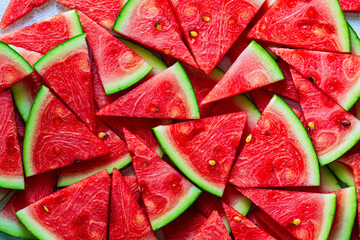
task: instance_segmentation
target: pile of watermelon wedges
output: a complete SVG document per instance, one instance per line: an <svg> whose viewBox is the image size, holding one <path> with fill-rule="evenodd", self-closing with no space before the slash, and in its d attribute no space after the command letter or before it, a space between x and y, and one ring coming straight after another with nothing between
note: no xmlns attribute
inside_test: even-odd
<svg viewBox="0 0 360 240"><path fill-rule="evenodd" d="M192 240L297 240L360 240L360 39L345 18L343 12L360 12L360 0L58 0L52 4L64 5L70 9L38 22L0 35L0 230L0 239L89 240ZM0 22L0 28L5 28L48 0L11 0Z"/></svg>

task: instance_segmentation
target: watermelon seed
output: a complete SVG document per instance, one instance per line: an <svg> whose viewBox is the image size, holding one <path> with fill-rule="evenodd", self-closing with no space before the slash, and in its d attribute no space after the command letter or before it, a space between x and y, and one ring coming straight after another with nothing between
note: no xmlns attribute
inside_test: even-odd
<svg viewBox="0 0 360 240"><path fill-rule="evenodd" d="M45 212L49 212L49 209L44 205L41 206L44 208Z"/></svg>
<svg viewBox="0 0 360 240"><path fill-rule="evenodd" d="M252 138L252 134L251 134L247 136L246 141L247 143L251 142Z"/></svg>
<svg viewBox="0 0 360 240"><path fill-rule="evenodd" d="M151 112L155 113L159 111L160 110L159 107L158 107L154 106L156 107L151 107L150 111L151 109Z"/></svg>
<svg viewBox="0 0 360 240"><path fill-rule="evenodd" d="M203 20L206 22L209 22L210 21L210 17L208 16L203 16Z"/></svg>
<svg viewBox="0 0 360 240"><path fill-rule="evenodd" d="M144 168L148 167L148 162L146 161L144 161L142 165L144 166L142 167L146 167Z"/></svg>
<svg viewBox="0 0 360 240"><path fill-rule="evenodd" d="M347 120L344 120L340 123L344 126L347 127L351 125L351 122Z"/></svg>
<svg viewBox="0 0 360 240"><path fill-rule="evenodd" d="M139 193L140 192L142 192L142 190L140 186L138 186Z"/></svg>
<svg viewBox="0 0 360 240"><path fill-rule="evenodd" d="M193 31L189 31L190 36L194 38L197 37L198 33L197 32L192 30Z"/></svg>
<svg viewBox="0 0 360 240"><path fill-rule="evenodd" d="M218 163L214 160L209 160L209 165L214 166Z"/></svg>
<svg viewBox="0 0 360 240"><path fill-rule="evenodd" d="M301 220L299 219L295 219L292 223L292 225L297 226L301 224Z"/></svg>
<svg viewBox="0 0 360 240"><path fill-rule="evenodd" d="M243 221L240 217L236 216L232 219L234 219L234 221L241 222Z"/></svg>
<svg viewBox="0 0 360 240"><path fill-rule="evenodd" d="M309 128L311 129L315 129L315 126L313 122L309 122L308 125Z"/></svg>
<svg viewBox="0 0 360 240"><path fill-rule="evenodd" d="M310 77L309 80L314 83L316 82L316 79L314 77Z"/></svg>
<svg viewBox="0 0 360 240"><path fill-rule="evenodd" d="M99 132L98 135L98 137L102 139L106 137L108 134L105 132Z"/></svg>
<svg viewBox="0 0 360 240"><path fill-rule="evenodd" d="M170 54L170 50L169 49L165 49L164 52L164 54L169 55Z"/></svg>
<svg viewBox="0 0 360 240"><path fill-rule="evenodd" d="M233 19L229 20L228 24L229 22L229 25L231 25L235 23L235 21L236 20Z"/></svg>
<svg viewBox="0 0 360 240"><path fill-rule="evenodd" d="M59 155L61 151L62 150L58 147L54 147L53 150L53 151L55 155Z"/></svg>
<svg viewBox="0 0 360 240"><path fill-rule="evenodd" d="M161 31L162 29L162 25L160 23L156 22L155 21L155 26L156 30Z"/></svg>

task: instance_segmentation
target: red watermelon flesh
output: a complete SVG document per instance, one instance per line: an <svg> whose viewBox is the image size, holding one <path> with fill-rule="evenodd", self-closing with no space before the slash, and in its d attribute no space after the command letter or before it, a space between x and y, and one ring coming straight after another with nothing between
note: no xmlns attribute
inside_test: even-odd
<svg viewBox="0 0 360 240"><path fill-rule="evenodd" d="M197 68L195 61L183 41L181 31L170 5L168 1L158 0L130 0L123 8L114 26L114 31L130 39L143 45L154 49L160 52L175 58L176 59Z"/></svg>
<svg viewBox="0 0 360 240"><path fill-rule="evenodd" d="M346 12L360 12L360 2L357 0L339 0L340 5L343 11Z"/></svg>
<svg viewBox="0 0 360 240"><path fill-rule="evenodd" d="M49 89L43 86L40 90L35 100L26 129L24 143L24 160L25 172L27 176L31 176L37 174L66 166L78 161L86 160L107 154L109 151L105 144L86 127L55 95L51 93Z"/></svg>
<svg viewBox="0 0 360 240"><path fill-rule="evenodd" d="M32 204L16 213L21 222L27 227L29 231L37 237L41 239L93 239L95 240L106 239L107 235L107 229L109 205L111 181L109 173L105 170L99 173L61 190L54 193ZM64 220L59 222L59 218Z"/></svg>
<svg viewBox="0 0 360 240"><path fill-rule="evenodd" d="M234 166L230 175L229 183L239 187L267 187L304 186L315 186L319 185L319 178L318 161L314 149L306 131L297 117L287 104L275 95L265 109L242 151Z"/></svg>
<svg viewBox="0 0 360 240"><path fill-rule="evenodd" d="M248 219L241 214L225 203L222 203L227 217L229 221L235 240L254 240L258 239L269 240L275 240L275 238L274 238L263 230L261 229Z"/></svg>
<svg viewBox="0 0 360 240"><path fill-rule="evenodd" d="M312 51L300 49L274 48L270 49L293 67L306 78L311 78L315 84L319 88L336 101L344 108L347 110L353 105L360 96L360 56L349 54L328 53L326 52Z"/></svg>
<svg viewBox="0 0 360 240"><path fill-rule="evenodd" d="M111 30L115 22L118 15L125 4L126 4L127 0L100 0L102 1L96 0L56 0L60 3L72 9L76 9L82 12L103 27L109 30Z"/></svg>
<svg viewBox="0 0 360 240"><path fill-rule="evenodd" d="M346 111L339 105L309 81L293 69L291 69L292 76L300 98L300 104L304 114L307 124L312 123L315 128L309 129L309 134L319 159L321 165L329 163L335 160L342 155L354 145L360 139L360 121L351 114Z"/></svg>
<svg viewBox="0 0 360 240"><path fill-rule="evenodd" d="M124 176L124 180L129 188L131 192L135 198L137 202L139 202L141 193L140 194L139 186L138 184L136 175L131 175L129 176Z"/></svg>
<svg viewBox="0 0 360 240"><path fill-rule="evenodd" d="M110 209L109 232L109 240L121 239L136 240L145 239L143 240L152 239L157 239L154 233L151 228L150 224L146 216L142 211L137 201L133 195L129 187L120 172L114 167L112 178Z"/></svg>
<svg viewBox="0 0 360 240"><path fill-rule="evenodd" d="M289 65L284 61L280 59L277 63L284 75L285 79L282 81L277 82L263 87L263 89L295 101L299 101L299 98L290 72Z"/></svg>
<svg viewBox="0 0 360 240"><path fill-rule="evenodd" d="M202 104L208 103L216 101L239 94L247 92L284 79L284 76L273 58L258 44L253 40L237 59L234 63L217 84L203 100Z"/></svg>
<svg viewBox="0 0 360 240"><path fill-rule="evenodd" d="M303 240L320 239L326 239L329 234L335 212L336 202L336 194L325 194L302 192L285 191L269 189L248 189L239 189L243 194L251 200L254 204L260 208L278 223L298 239Z"/></svg>
<svg viewBox="0 0 360 240"><path fill-rule="evenodd" d="M35 70L39 73L46 83L74 112L92 131L96 129L94 104L92 82L92 78L90 66L90 62L88 48L85 38L85 34L82 34L67 41L47 54L34 65Z"/></svg>
<svg viewBox="0 0 360 240"><path fill-rule="evenodd" d="M253 1L247 1L243 0L237 1L224 0L215 2L210 0L189 0L185 1L175 0L169 0L172 6L184 36L199 68L207 74L211 72L240 35L262 5L265 0Z"/></svg>
<svg viewBox="0 0 360 240"><path fill-rule="evenodd" d="M25 132L25 123L17 109L18 108L14 108L15 112L15 119L17 127L17 130L19 138L24 138ZM22 144L22 141L20 141L20 144Z"/></svg>
<svg viewBox="0 0 360 240"><path fill-rule="evenodd" d="M0 110L1 114L0 121L0 154L0 187L15 189L24 189L24 178L21 151L17 131L17 127L15 117L13 102L11 92L8 90L0 93L0 103L1 101Z"/></svg>
<svg viewBox="0 0 360 240"><path fill-rule="evenodd" d="M260 20L256 24L247 36L252 39L257 39L282 45L322 51L345 52L349 52L350 48L346 21L337 1L333 0L324 2L323 0L300 1L286 0L280 0L275 2Z"/></svg>
<svg viewBox="0 0 360 240"><path fill-rule="evenodd" d="M118 99L116 101L100 110L97 114L99 116L114 116L125 117L148 118L177 119L196 119L200 117L198 106L192 87L185 72L180 63L176 63L171 67L165 70L132 90Z"/></svg>
<svg viewBox="0 0 360 240"><path fill-rule="evenodd" d="M0 28L4 28L8 26L28 13L35 7L37 7L47 1L48 0L28 0L24 2L23 0L11 0L3 16L2 17L0 24Z"/></svg>
<svg viewBox="0 0 360 240"><path fill-rule="evenodd" d="M32 177L26 178L25 183L25 190L20 190L15 193L0 212L0 231L17 237L24 238L28 238L33 239L34 237L22 224L14 213L37 201L49 195L54 192L56 185L56 171L46 173L40 174Z"/></svg>
<svg viewBox="0 0 360 240"><path fill-rule="evenodd" d="M217 211L213 211L213 212L201 227L198 232L193 239L194 240L218 239L219 240L231 240L231 237L230 237L218 212Z"/></svg>
<svg viewBox="0 0 360 240"><path fill-rule="evenodd" d="M215 116L201 119L163 126L159 126L153 129L163 149L180 170L193 182L203 189L212 193L218 196L222 196L235 156L246 122L246 112L241 112L224 115ZM210 161L215 161L215 165L211 165Z"/></svg>
<svg viewBox="0 0 360 240"><path fill-rule="evenodd" d="M191 207L187 210L172 222L162 228L163 233L165 240L191 240L197 233L206 220L207 219L199 210L194 207Z"/></svg>
<svg viewBox="0 0 360 240"><path fill-rule="evenodd" d="M155 230L165 225L173 220L183 212L194 202L201 192L201 191L179 173L171 167L154 152L149 148L134 135L124 128L125 137L132 159L133 166L141 189L141 195L145 205L147 213L153 229Z"/></svg>
<svg viewBox="0 0 360 240"><path fill-rule="evenodd" d="M81 26L77 16L76 11L68 11L51 17L49 18L33 24L33 25L24 27L10 32L0 36L0 41L1 41L7 44L11 44L28 50L37 52L42 54L46 54L50 50L55 47L69 39L77 35L82 33Z"/></svg>
<svg viewBox="0 0 360 240"><path fill-rule="evenodd" d="M281 240L296 240L296 238L281 226L273 219L264 212L259 208L255 207L247 216L248 219L254 223L260 228L275 238Z"/></svg>
<svg viewBox="0 0 360 240"><path fill-rule="evenodd" d="M96 133L101 139L102 137L104 143L108 148L110 152L103 156L92 159L72 165L60 169L59 172L58 186L61 187L70 185L74 183L92 175L102 170L107 169L109 173L112 173L113 168L121 169L127 165L131 162L129 153L125 141L121 138L106 125L102 122L98 120L97 125Z"/></svg>
<svg viewBox="0 0 360 240"><path fill-rule="evenodd" d="M97 71L106 93L111 94L124 89L134 84L140 80L151 71L152 67L142 58L118 39L84 14L79 11L79 16L84 32L87 34L86 38L92 53L93 59L96 65Z"/></svg>

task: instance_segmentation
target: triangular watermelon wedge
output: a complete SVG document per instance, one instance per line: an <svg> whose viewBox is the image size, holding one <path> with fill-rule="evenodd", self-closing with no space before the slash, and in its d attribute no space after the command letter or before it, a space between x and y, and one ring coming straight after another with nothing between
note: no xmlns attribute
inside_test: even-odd
<svg viewBox="0 0 360 240"><path fill-rule="evenodd" d="M213 212L201 227L198 232L194 237L193 240L218 239L216 240L231 240L231 238L228 233L220 216L218 212L217 211L213 211Z"/></svg>
<svg viewBox="0 0 360 240"><path fill-rule="evenodd" d="M255 235L257 239L268 240L276 240L273 237L261 229L241 214L225 203L222 203L224 209L227 217L229 221L235 240L252 240Z"/></svg>
<svg viewBox="0 0 360 240"><path fill-rule="evenodd" d="M0 231L13 236L21 238L29 239L33 239L35 238L25 227L19 220L15 214L16 212L37 201L53 193L56 187L56 171L50 171L52 172L45 173L30 177L25 179L25 190L17 191L6 204L0 213Z"/></svg>
<svg viewBox="0 0 360 240"><path fill-rule="evenodd" d="M116 32L134 41L168 55L178 60L197 68L197 66L194 59L190 53L182 39L181 31L170 5L168 1L158 0L129 0L121 11L117 19L113 29Z"/></svg>
<svg viewBox="0 0 360 240"><path fill-rule="evenodd" d="M82 12L103 27L109 30L111 30L119 13L127 1L128 0L104 0L100 1L94 0L58 0L56 1L72 9L76 9Z"/></svg>
<svg viewBox="0 0 360 240"><path fill-rule="evenodd" d="M285 191L269 189L241 189L239 190L255 204L287 230L299 240L320 240L327 239L331 228L335 212L336 204L336 194L325 194L302 192Z"/></svg>
<svg viewBox="0 0 360 240"><path fill-rule="evenodd" d="M309 126L309 134L314 146L321 165L327 164L337 159L352 147L360 138L360 121L351 114L345 110L308 80L293 69L291 69L292 76L299 95L301 107L306 120Z"/></svg>
<svg viewBox="0 0 360 240"><path fill-rule="evenodd" d="M108 148L110 152L103 156L92 159L62 168L59 171L58 178L58 182L57 187L63 187L68 186L86 178L102 170L107 169L110 175L114 168L121 169L128 165L131 161L127 146L124 140L114 132L106 125L102 121L98 120L97 125L96 133L98 137L102 139L104 143Z"/></svg>
<svg viewBox="0 0 360 240"><path fill-rule="evenodd" d="M152 226L153 230L160 228L172 221L187 209L197 198L200 195L201 191L184 177L169 165L135 136L124 128L124 134L131 156L134 169L135 170L141 192L142 198L145 204L146 210Z"/></svg>
<svg viewBox="0 0 360 240"><path fill-rule="evenodd" d="M344 15L337 0L317 0L307 1L277 0L271 7L249 32L247 36L252 39L257 39L281 45L322 51L343 52L350 52L349 33Z"/></svg>
<svg viewBox="0 0 360 240"><path fill-rule="evenodd" d="M239 0L235 1L229 0L214 1L208 0L189 0L185 1L175 0L170 0L184 37L192 53L199 68L207 74L209 74L219 62L225 54L244 30L264 2L264 0Z"/></svg>
<svg viewBox="0 0 360 240"><path fill-rule="evenodd" d="M73 111L91 130L96 130L95 115L92 81L90 62L88 48L85 38L86 34L82 34L69 40L53 49L45 55L37 62L34 65L34 69L39 73L46 83Z"/></svg>
<svg viewBox="0 0 360 240"><path fill-rule="evenodd" d="M53 48L73 37L83 33L79 19L75 10L64 12L33 24L10 32L2 35L0 35L0 41L1 41L7 44L11 44L28 50L37 52L43 54L45 54Z"/></svg>
<svg viewBox="0 0 360 240"><path fill-rule="evenodd" d="M112 176L112 183L111 194L110 209L109 232L109 239L127 239L131 240L142 239L156 240L157 239L146 216L142 211L137 201L133 195L120 172L115 168L114 168Z"/></svg>
<svg viewBox="0 0 360 240"><path fill-rule="evenodd" d="M13 103L11 92L8 90L0 93L0 133L1 131L0 138L0 187L4 188L17 189L24 189L24 178L22 161L21 154L21 150L18 136Z"/></svg>
<svg viewBox="0 0 360 240"><path fill-rule="evenodd" d="M18 53L13 49L7 45L0 41L0 92L10 87L29 75L34 71L29 63Z"/></svg>
<svg viewBox="0 0 360 240"><path fill-rule="evenodd" d="M76 162L89 159L107 154L109 151L105 144L86 127L48 88L42 86L34 101L26 127L23 154L24 168L26 176L30 176L66 166Z"/></svg>
<svg viewBox="0 0 360 240"><path fill-rule="evenodd" d="M239 187L265 187L306 186L316 186L320 184L319 167L315 151L304 127L293 111L290 108L282 99L274 95L274 96L264 111L259 120L251 135L247 136L247 142L235 164L230 175L229 183Z"/></svg>
<svg viewBox="0 0 360 240"><path fill-rule="evenodd" d="M110 191L111 179L106 169L99 173L61 190L54 193L17 212L16 215L29 231L39 239L100 239L105 240L107 235L108 212L109 208Z"/></svg>
<svg viewBox="0 0 360 240"><path fill-rule="evenodd" d="M2 17L0 24L0 28L4 28L8 26L28 13L35 7L37 7L47 1L48 0L29 0L25 1L21 0L10 0L9 4L5 11L4 15Z"/></svg>
<svg viewBox="0 0 360 240"><path fill-rule="evenodd" d="M278 55L305 77L312 79L312 82L324 92L340 104L344 109L349 110L355 103L360 96L360 56L349 54L343 54L313 51L298 49L276 48L271 48L272 51Z"/></svg>
<svg viewBox="0 0 360 240"><path fill-rule="evenodd" d="M253 40L244 51L240 55L231 67L216 85L204 99L201 104L209 103L239 94L247 92L284 79L284 76L281 70L273 58L258 44Z"/></svg>
<svg viewBox="0 0 360 240"><path fill-rule="evenodd" d="M137 54L118 39L84 14L79 11L79 17L84 31L87 35L86 38L89 44L94 62L95 62L98 73L104 87L106 94L112 94L129 87L139 81L144 77L152 70L152 66L149 64Z"/></svg>
<svg viewBox="0 0 360 240"><path fill-rule="evenodd" d="M97 114L99 116L112 116L127 117L150 118L175 119L195 119L200 118L199 109L193 89L186 73L180 63L176 63L171 67L148 80L121 97L116 101L100 110Z"/></svg>
<svg viewBox="0 0 360 240"><path fill-rule="evenodd" d="M11 89L13 95L14 101L19 112L24 121L26 122L29 116L32 104L40 87L44 84L44 82L38 73L34 71L34 72L17 83L12 86ZM42 54L11 45L11 47L15 50L32 66L43 56Z"/></svg>
<svg viewBox="0 0 360 240"><path fill-rule="evenodd" d="M246 122L246 112L241 112L217 116L163 126L159 126L153 129L156 136L164 151L176 165L190 180L203 189L211 193L220 197L222 196L240 141Z"/></svg>

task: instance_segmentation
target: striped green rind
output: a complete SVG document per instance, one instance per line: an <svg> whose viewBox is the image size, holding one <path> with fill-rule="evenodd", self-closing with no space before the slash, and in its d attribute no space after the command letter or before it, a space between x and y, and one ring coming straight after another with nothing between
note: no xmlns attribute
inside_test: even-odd
<svg viewBox="0 0 360 240"><path fill-rule="evenodd" d="M11 221L7 219L0 217L0 232L2 232L15 237L27 239L37 239L34 235L29 232L25 226L20 223Z"/></svg>
<svg viewBox="0 0 360 240"><path fill-rule="evenodd" d="M125 25L127 24L129 19L132 15L134 9L140 2L141 4L141 0L128 0L121 10L121 11L116 20L114 25L113 30L114 31L121 34L124 29Z"/></svg>
<svg viewBox="0 0 360 240"><path fill-rule="evenodd" d="M192 205L192 204L198 197L201 193L201 190L196 187L197 186L193 186L187 191L186 195L182 196L181 195L181 199L177 205L172 208L173 209L167 212L167 213L163 215L159 218L154 220L151 220L151 224L152 228L154 231L166 225L175 219L180 215L188 208Z"/></svg>
<svg viewBox="0 0 360 240"><path fill-rule="evenodd" d="M360 55L360 40L353 28L352 28L350 24L348 24L349 29L349 33L351 46L351 54L358 55Z"/></svg>
<svg viewBox="0 0 360 240"><path fill-rule="evenodd" d="M10 59L15 63L16 63L18 68L20 69L24 76L30 75L33 71L34 71L30 64L18 53L16 51L6 44L0 41L0 55L1 55L5 56Z"/></svg>
<svg viewBox="0 0 360 240"><path fill-rule="evenodd" d="M343 163L336 161L334 161L327 165L331 171L335 174L338 179L339 179L348 186L355 186L354 177L353 173L350 167L349 167Z"/></svg>
<svg viewBox="0 0 360 240"><path fill-rule="evenodd" d="M327 239L331 230L332 224L334 219L336 207L336 195L334 194L324 194L324 199L325 201L323 209L323 217L322 222L321 222L323 227L319 233L319 234L316 239L317 240L322 240Z"/></svg>

